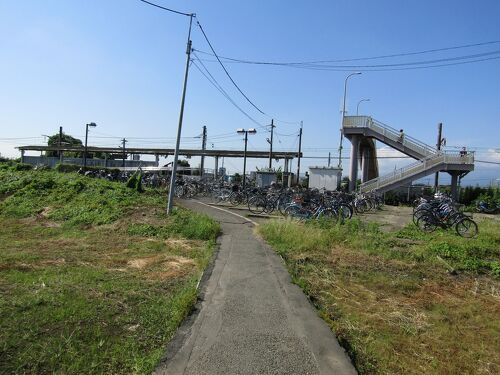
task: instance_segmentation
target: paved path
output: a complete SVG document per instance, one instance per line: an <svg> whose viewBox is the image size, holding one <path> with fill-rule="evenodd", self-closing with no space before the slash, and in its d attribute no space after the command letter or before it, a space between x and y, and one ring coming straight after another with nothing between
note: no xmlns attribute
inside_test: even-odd
<svg viewBox="0 0 500 375"><path fill-rule="evenodd" d="M245 218L193 201L184 201L183 205L196 211L206 213L221 223L223 232L219 252L211 275L204 287L204 296L199 313L190 326L181 328L169 348L166 361L157 368L156 374L312 374L356 374L355 369L327 325L323 322L300 289L291 283L290 278L280 258L265 244L253 235L254 225Z"/></svg>

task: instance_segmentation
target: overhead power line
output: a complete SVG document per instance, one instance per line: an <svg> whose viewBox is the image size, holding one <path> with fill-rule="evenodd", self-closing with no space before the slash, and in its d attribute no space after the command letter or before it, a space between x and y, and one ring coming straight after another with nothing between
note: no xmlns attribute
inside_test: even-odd
<svg viewBox="0 0 500 375"><path fill-rule="evenodd" d="M497 51L493 51L476 54L467 55L451 57L431 60L419 61L408 62L402 63L384 64L364 65L317 65L322 67L343 68L348 68L352 69L357 68L387 68L408 66L419 65L427 65L453 61L473 59L481 58L483 57L500 54L500 50L495 50Z"/></svg>
<svg viewBox="0 0 500 375"><path fill-rule="evenodd" d="M229 95L215 79L202 62L198 60L203 67L207 74L200 68L193 59L192 63L213 86L236 108L246 117L260 128L264 128L265 127L261 124L241 108Z"/></svg>
<svg viewBox="0 0 500 375"><path fill-rule="evenodd" d="M373 56L369 57L351 58L320 60L306 61L290 62L268 61L264 61L241 59L223 56L218 56L221 58L230 61L240 63L263 65L293 65L316 64L333 63L346 62L361 61L381 59L388 58L409 56L432 53L468 48L495 44L499 44L500 40L492 40L494 41L489 41L471 44L467 44L455 46L419 51ZM212 56L212 53L197 50L201 53Z"/></svg>
<svg viewBox="0 0 500 375"><path fill-rule="evenodd" d="M236 88L247 101L259 112L264 115L268 115L267 114L254 104L235 82L222 62L217 54L214 49L203 28L198 20L197 19L197 24L201 31L213 54L216 58L224 71L230 80Z"/></svg>
<svg viewBox="0 0 500 375"><path fill-rule="evenodd" d="M167 11L173 13L185 16L192 16L195 14L190 13L186 13L162 6L155 3L144 0L138 0L140 1L151 6Z"/></svg>
<svg viewBox="0 0 500 375"><path fill-rule="evenodd" d="M482 62L500 59L500 56L494 57L477 59L473 60L450 63L421 66L406 67L392 68L357 68L356 71L369 72L398 71L426 69L442 67L461 65ZM352 72L353 68L342 68L322 67L321 65L313 66L291 65L287 65L285 66L297 69L314 70L320 71L343 72ZM213 60L208 60L204 59L203 61L214 62Z"/></svg>
<svg viewBox="0 0 500 375"><path fill-rule="evenodd" d="M229 79L235 87L251 106L255 108L258 112L270 118L272 118L279 122L289 124L297 124L300 122L291 122L278 119L274 116L269 115L256 105L242 90L232 77L227 69L219 57L214 48L201 24L197 18L197 24L213 55L215 57ZM201 62L199 58L197 59Z"/></svg>

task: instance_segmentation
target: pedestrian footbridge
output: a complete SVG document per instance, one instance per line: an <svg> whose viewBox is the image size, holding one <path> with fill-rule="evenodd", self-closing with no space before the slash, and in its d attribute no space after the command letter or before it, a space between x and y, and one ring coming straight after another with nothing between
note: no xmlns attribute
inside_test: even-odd
<svg viewBox="0 0 500 375"><path fill-rule="evenodd" d="M357 177L358 164L361 160L362 168L362 183L359 188L360 192L375 191L382 193L439 171L448 172L452 177L452 194L456 195L457 180L474 169L474 154L470 152L465 153L459 152L440 151L406 134L402 136L399 131L368 116L345 116L343 120L342 134L352 143L350 166L350 191L354 190ZM378 176L378 165L374 140L377 140L417 160L415 163L395 171L385 176Z"/></svg>

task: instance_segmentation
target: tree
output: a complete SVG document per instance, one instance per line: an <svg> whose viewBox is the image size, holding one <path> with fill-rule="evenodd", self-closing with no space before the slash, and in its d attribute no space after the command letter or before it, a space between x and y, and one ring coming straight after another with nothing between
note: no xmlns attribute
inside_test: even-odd
<svg viewBox="0 0 500 375"><path fill-rule="evenodd" d="M63 133L62 132L61 143L64 146L68 146L83 147L83 144L81 140L73 137L70 135ZM48 146L59 146L59 133L49 137L47 143ZM69 157L82 157L84 153L80 152L66 152L65 155ZM59 153L56 151L47 151L45 156L54 157L58 157Z"/></svg>
<svg viewBox="0 0 500 375"><path fill-rule="evenodd" d="M235 183L240 183L242 181L242 177L239 173L235 173L232 180Z"/></svg>
<svg viewBox="0 0 500 375"><path fill-rule="evenodd" d="M62 133L61 142L61 146L68 146L79 147L83 148L83 142L79 139L75 138L68 134ZM48 146L59 146L59 133L49 137L47 143ZM69 152L67 151L63 153L67 157L72 157L79 158L83 157L83 152ZM87 158L95 158L104 159L104 153L100 152L95 152L93 153L87 153ZM45 156L54 157L58 157L60 152L56 151L47 151ZM122 158L122 154L120 154L118 158Z"/></svg>

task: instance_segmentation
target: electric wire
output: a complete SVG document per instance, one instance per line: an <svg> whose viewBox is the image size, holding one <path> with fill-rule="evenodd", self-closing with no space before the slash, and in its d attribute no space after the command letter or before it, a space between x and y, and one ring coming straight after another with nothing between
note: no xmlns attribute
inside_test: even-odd
<svg viewBox="0 0 500 375"><path fill-rule="evenodd" d="M432 53L467 48L496 44L500 43L500 40L493 40L484 42L448 47L412 52L383 55L367 57L353 58L330 60L317 60L313 61L291 62L256 61L220 56L220 58L235 62L251 64L266 65L293 65L316 64L361 61L381 59L388 58L409 56ZM213 56L211 53L199 50L196 51L208 55Z"/></svg>
<svg viewBox="0 0 500 375"><path fill-rule="evenodd" d="M467 61L462 61L450 63L442 64L438 64L419 66L412 66L392 68L356 68L355 70L363 72L376 72L395 71L414 70L435 68L453 66L482 62L496 60L500 59L500 55L496 57L493 57L476 59ZM352 72L353 68L339 68L327 67L319 65L315 66L311 66L289 65L288 67L297 69L312 70L320 71L343 72ZM209 60L203 59L203 61L210 62L214 62L213 60Z"/></svg>
<svg viewBox="0 0 500 375"><path fill-rule="evenodd" d="M261 124L241 108L229 95L222 87L213 76L203 63L197 59L200 63L205 71L205 72L198 66L195 60L192 61L193 64L212 85L234 106L246 117L253 123L259 127L264 129L264 125Z"/></svg>
<svg viewBox="0 0 500 375"><path fill-rule="evenodd" d="M172 9L165 7L155 3L144 0L138 0L140 1L151 6L167 11L173 13L185 16L194 16L194 14L192 13L188 13L182 12Z"/></svg>
<svg viewBox="0 0 500 375"><path fill-rule="evenodd" d="M203 36L211 50L213 54L222 68L229 79L236 88L245 99L260 113L270 118L275 118L275 116L272 116L266 113L261 109L243 92L239 86L234 80L221 60L213 47L204 30L201 24L197 18L197 24ZM290 122L281 120L276 118L276 121L283 123L295 124L294 122Z"/></svg>
<svg viewBox="0 0 500 375"><path fill-rule="evenodd" d="M236 83L229 73L228 71L218 56L214 49L203 28L198 20L197 19L197 24L210 48L216 58L227 76L236 88L247 101L259 112L264 115L266 115L266 113L256 106L241 89Z"/></svg>

